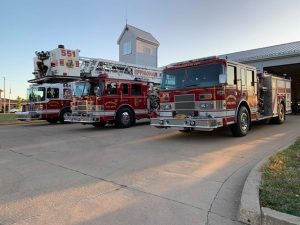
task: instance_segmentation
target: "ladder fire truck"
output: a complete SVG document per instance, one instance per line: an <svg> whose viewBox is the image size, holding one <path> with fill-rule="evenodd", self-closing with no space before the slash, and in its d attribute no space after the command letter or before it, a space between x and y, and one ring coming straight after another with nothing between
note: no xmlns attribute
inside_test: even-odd
<svg viewBox="0 0 300 225"><path fill-rule="evenodd" d="M163 71L163 75L160 93L160 108L157 112L151 119L151 125L160 128L175 128L183 132L189 132L195 130L211 131L217 128L226 126L230 127L233 135L241 137L246 135L251 127L251 123L255 121L271 119L277 123L283 123L285 119L285 114L291 112L291 80L265 73L257 74L256 68L217 57L209 57L200 59L181 62L169 65Z"/></svg>
<svg viewBox="0 0 300 225"><path fill-rule="evenodd" d="M71 90L70 82L77 80L80 80L79 50L71 50L65 49L63 45L59 45L57 48L51 51L46 51L36 52L36 56L34 59L34 72L35 78L27 82L32 83L27 90L27 104L23 106L22 112L17 113L17 119L26 121L37 120L45 120L51 123L55 123L59 121L64 124L64 116L71 112L72 91Z"/></svg>
<svg viewBox="0 0 300 225"><path fill-rule="evenodd" d="M74 82L73 89L72 114L65 116L65 121L76 123L91 124L96 127L104 126L108 123L114 123L117 127L126 128L134 125L137 119L149 118L151 113L158 107L159 100L157 88L161 80L161 70L154 68L112 61L103 59L89 58L81 58L81 75L82 81Z"/></svg>

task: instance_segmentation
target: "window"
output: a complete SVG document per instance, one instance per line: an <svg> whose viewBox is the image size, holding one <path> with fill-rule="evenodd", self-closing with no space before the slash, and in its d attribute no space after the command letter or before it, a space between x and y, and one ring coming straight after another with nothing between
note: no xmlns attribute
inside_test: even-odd
<svg viewBox="0 0 300 225"><path fill-rule="evenodd" d="M223 64L209 64L205 65L194 66L188 68L184 68L173 70L164 70L163 75L161 86L161 90L168 89L177 89L181 88L200 87L210 87L220 85L219 80L219 75L224 73L224 68Z"/></svg>
<svg viewBox="0 0 300 225"><path fill-rule="evenodd" d="M57 88L47 88L47 98L50 98L48 99L53 98L59 98L59 89Z"/></svg>
<svg viewBox="0 0 300 225"><path fill-rule="evenodd" d="M128 94L128 84L122 84L122 94Z"/></svg>
<svg viewBox="0 0 300 225"><path fill-rule="evenodd" d="M106 92L108 95L112 95L117 94L117 83L115 82L110 82L106 83Z"/></svg>
<svg viewBox="0 0 300 225"><path fill-rule="evenodd" d="M139 84L132 84L132 95L141 95L142 91L141 90L141 85Z"/></svg>
<svg viewBox="0 0 300 225"><path fill-rule="evenodd" d="M71 99L72 97L72 92L70 88L65 88L64 90L63 88L64 99Z"/></svg>
<svg viewBox="0 0 300 225"><path fill-rule="evenodd" d="M247 85L250 86L255 86L256 81L256 77L254 73L254 71L247 70Z"/></svg>
<svg viewBox="0 0 300 225"><path fill-rule="evenodd" d="M243 67L240 71L240 74L242 86L247 86L247 80L246 73L244 68Z"/></svg>
<svg viewBox="0 0 300 225"><path fill-rule="evenodd" d="M228 66L227 69L227 84L229 85L233 85L237 83L236 76L236 67L232 66Z"/></svg>
<svg viewBox="0 0 300 225"><path fill-rule="evenodd" d="M125 42L123 45L123 55L131 54L132 52L132 50L131 41L127 41L129 42Z"/></svg>
<svg viewBox="0 0 300 225"><path fill-rule="evenodd" d="M151 48L145 47L143 49L143 53L149 55L151 55Z"/></svg>
<svg viewBox="0 0 300 225"><path fill-rule="evenodd" d="M75 82L72 86L72 95L78 97L86 96L89 95L91 87L91 84L87 81L83 82Z"/></svg>
<svg viewBox="0 0 300 225"><path fill-rule="evenodd" d="M30 102L34 102L43 101L45 100L45 88L43 87L33 87L28 89L27 90L27 98Z"/></svg>

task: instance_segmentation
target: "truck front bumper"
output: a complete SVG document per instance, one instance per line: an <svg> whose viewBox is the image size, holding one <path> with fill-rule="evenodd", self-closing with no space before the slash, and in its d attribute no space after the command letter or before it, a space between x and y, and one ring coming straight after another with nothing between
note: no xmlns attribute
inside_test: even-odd
<svg viewBox="0 0 300 225"><path fill-rule="evenodd" d="M42 119L42 114L40 112L36 111L31 111L33 112L18 112L16 113L17 117L17 120L23 121L27 121L40 120Z"/></svg>
<svg viewBox="0 0 300 225"><path fill-rule="evenodd" d="M91 115L86 115L74 114L70 114L72 115L67 115L64 117L64 121L67 122L76 123L93 124L91 123L101 122L96 120L98 119L95 116Z"/></svg>
<svg viewBox="0 0 300 225"><path fill-rule="evenodd" d="M204 118L206 119L198 118L186 118L182 119L172 118L151 118L151 125L156 127L159 128L174 128L180 130L187 129L198 130L207 131L211 131L219 127L223 127L223 119L221 118Z"/></svg>

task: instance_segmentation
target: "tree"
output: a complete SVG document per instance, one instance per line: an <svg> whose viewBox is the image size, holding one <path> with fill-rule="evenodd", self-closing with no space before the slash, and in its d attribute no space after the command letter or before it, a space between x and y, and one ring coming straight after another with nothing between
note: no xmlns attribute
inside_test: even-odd
<svg viewBox="0 0 300 225"><path fill-rule="evenodd" d="M22 100L20 96L18 96L17 99L17 109L20 110L21 110L22 102Z"/></svg>

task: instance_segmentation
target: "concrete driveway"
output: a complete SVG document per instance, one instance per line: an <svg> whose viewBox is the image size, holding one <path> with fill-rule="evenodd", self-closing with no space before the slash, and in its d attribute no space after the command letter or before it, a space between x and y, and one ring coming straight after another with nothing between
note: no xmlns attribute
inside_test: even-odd
<svg viewBox="0 0 300 225"><path fill-rule="evenodd" d="M125 225L153 225L238 224L237 215L240 197L244 182L251 168L264 157L289 144L300 135L300 116L288 116L285 125L255 125L247 136L242 138L233 138L229 130L221 129L215 132L197 132L185 134L172 130L164 130L153 128L146 124L140 124L129 129L117 129L112 127L98 128L78 124L56 125L41 124L9 125L0 126L0 224L64 224L77 225L82 224Z"/></svg>

